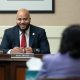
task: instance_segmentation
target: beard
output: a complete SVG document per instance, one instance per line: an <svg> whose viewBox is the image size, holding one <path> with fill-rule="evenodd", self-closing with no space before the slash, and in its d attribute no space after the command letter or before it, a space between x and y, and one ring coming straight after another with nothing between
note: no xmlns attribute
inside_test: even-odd
<svg viewBox="0 0 80 80"><path fill-rule="evenodd" d="M24 32L29 28L30 24L28 24L24 30L24 28L20 28L20 25L19 28L22 33L26 33Z"/></svg>

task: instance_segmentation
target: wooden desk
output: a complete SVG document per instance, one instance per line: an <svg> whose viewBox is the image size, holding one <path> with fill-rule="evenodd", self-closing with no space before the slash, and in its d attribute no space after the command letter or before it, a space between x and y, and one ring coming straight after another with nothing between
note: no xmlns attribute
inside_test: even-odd
<svg viewBox="0 0 80 80"><path fill-rule="evenodd" d="M11 55L9 54L0 54L0 80L25 80L25 72L27 68L25 62L26 64L26 60L27 62L29 58L15 58L17 59L11 58ZM37 57L41 58L43 56L39 54L36 54L35 57Z"/></svg>

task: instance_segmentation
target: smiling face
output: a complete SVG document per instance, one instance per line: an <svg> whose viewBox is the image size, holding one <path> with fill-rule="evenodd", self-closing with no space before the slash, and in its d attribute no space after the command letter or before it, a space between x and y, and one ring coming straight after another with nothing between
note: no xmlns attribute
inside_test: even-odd
<svg viewBox="0 0 80 80"><path fill-rule="evenodd" d="M20 29L23 30L29 29L28 28L31 21L30 15L28 10L24 9L20 9L17 13L17 19L16 17L17 23L18 26L19 24Z"/></svg>

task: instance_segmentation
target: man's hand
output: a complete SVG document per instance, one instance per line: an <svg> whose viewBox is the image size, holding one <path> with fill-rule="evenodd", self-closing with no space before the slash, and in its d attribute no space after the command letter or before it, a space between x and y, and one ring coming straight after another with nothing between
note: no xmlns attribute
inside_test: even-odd
<svg viewBox="0 0 80 80"><path fill-rule="evenodd" d="M19 47L14 47L13 50L12 48L10 53L24 53L24 49Z"/></svg>
<svg viewBox="0 0 80 80"><path fill-rule="evenodd" d="M31 47L27 47L23 50L25 50L25 53L32 53L33 51Z"/></svg>
<svg viewBox="0 0 80 80"><path fill-rule="evenodd" d="M12 48L10 53L32 53L33 51L31 47L22 48L18 47L14 47L13 50Z"/></svg>

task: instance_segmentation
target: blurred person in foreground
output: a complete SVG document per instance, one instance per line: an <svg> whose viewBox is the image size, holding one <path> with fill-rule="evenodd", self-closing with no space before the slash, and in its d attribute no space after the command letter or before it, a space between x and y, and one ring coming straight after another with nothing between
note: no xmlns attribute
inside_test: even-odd
<svg viewBox="0 0 80 80"><path fill-rule="evenodd" d="M16 19L17 25L16 25L13 27L5 30L1 44L1 46L3 50L4 53L9 53L7 54L14 53L40 53L44 54L46 53L50 53L49 45L46 34L45 30L41 28L35 26L31 24L30 25L31 19L30 14L28 10L26 9L20 9L17 11L17 15ZM26 42L25 47L21 47L21 39L22 33L25 33L26 38ZM24 41L23 42L24 44Z"/></svg>
<svg viewBox="0 0 80 80"><path fill-rule="evenodd" d="M43 60L43 65L41 71L38 73L37 78L36 80L42 80L48 78L58 79L62 78L60 79L69 78L80 77L80 25L77 24L71 25L64 30L62 34L61 44L60 45L59 52L54 55L48 55L50 54L43 56L42 62Z"/></svg>

